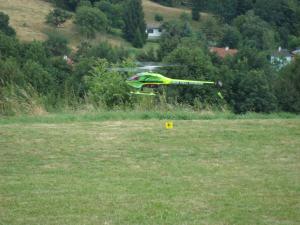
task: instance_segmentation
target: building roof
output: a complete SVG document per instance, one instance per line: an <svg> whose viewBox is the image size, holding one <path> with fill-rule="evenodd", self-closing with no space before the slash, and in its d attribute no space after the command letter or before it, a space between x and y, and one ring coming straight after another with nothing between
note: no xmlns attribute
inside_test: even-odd
<svg viewBox="0 0 300 225"><path fill-rule="evenodd" d="M284 49L283 49L280 47L279 46L278 50L273 52L272 55L274 57L290 57L292 56L290 52L288 51L290 50Z"/></svg>
<svg viewBox="0 0 300 225"><path fill-rule="evenodd" d="M216 53L219 57L224 58L229 55L229 56L233 56L237 54L238 52L238 50L236 49L231 49L227 47L224 48L212 47L210 48L210 52Z"/></svg>
<svg viewBox="0 0 300 225"><path fill-rule="evenodd" d="M297 50L292 51L292 54L295 55L300 55L300 48L295 49Z"/></svg>
<svg viewBox="0 0 300 225"><path fill-rule="evenodd" d="M147 26L147 29L161 29L161 26Z"/></svg>

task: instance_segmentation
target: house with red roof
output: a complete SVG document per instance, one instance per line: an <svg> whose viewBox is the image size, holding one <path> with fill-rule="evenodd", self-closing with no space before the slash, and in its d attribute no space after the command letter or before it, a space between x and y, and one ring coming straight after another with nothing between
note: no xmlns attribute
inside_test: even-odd
<svg viewBox="0 0 300 225"><path fill-rule="evenodd" d="M215 53L217 55L221 58L225 58L227 56L235 56L238 52L238 50L236 49L231 49L228 47L223 48L215 47L211 47L210 50L211 53Z"/></svg>

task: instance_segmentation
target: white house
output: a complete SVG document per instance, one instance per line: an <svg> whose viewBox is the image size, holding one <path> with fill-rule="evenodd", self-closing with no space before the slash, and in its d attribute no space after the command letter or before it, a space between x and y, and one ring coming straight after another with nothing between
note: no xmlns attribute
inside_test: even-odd
<svg viewBox="0 0 300 225"><path fill-rule="evenodd" d="M278 69L280 69L285 66L291 63L293 58L291 53L286 49L281 49L283 48L279 47L278 50L272 53L271 56L270 60L271 64L275 65Z"/></svg>
<svg viewBox="0 0 300 225"><path fill-rule="evenodd" d="M297 50L292 51L292 53L294 56L299 55L300 57L300 48L295 49Z"/></svg>
<svg viewBox="0 0 300 225"><path fill-rule="evenodd" d="M148 39L159 39L163 32L162 28L158 27L147 27L146 33L148 34Z"/></svg>

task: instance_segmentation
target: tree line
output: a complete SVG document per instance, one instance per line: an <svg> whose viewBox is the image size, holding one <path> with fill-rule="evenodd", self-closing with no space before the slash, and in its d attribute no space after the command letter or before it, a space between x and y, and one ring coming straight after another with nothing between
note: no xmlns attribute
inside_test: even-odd
<svg viewBox="0 0 300 225"><path fill-rule="evenodd" d="M25 43L19 41L13 28L9 26L9 17L0 12L0 114L9 114L31 112L36 106L40 106L47 111L58 110L68 108L75 109L89 105L111 109L116 108L134 108L142 104L146 107L145 98L130 95L130 91L124 80L133 73L113 71L111 67L135 67L135 60L164 62L168 64L177 64L182 66L177 67L165 68L161 73L172 78L178 78L200 80L221 80L223 84L222 92L224 100L217 95L218 89L210 87L171 87L161 90L163 98L147 98L151 103L151 108L158 104L171 105L184 105L198 109L218 109L228 108L236 113L255 112L270 112L283 111L300 113L300 61L299 56L289 65L279 70L271 64L268 57L275 48L285 42L280 36L280 27L265 20L251 9L237 16L229 22L225 22L222 17L217 15L204 18L200 17L201 23L196 27L192 26L192 17L188 14L183 14L176 20L163 22L164 33L158 43L158 48L138 51L133 54L130 49L112 46L106 42L95 45L91 45L88 39L78 44L76 52L71 52L68 46L68 39L58 32L50 33L46 41L36 41ZM210 52L209 47L213 45L221 47L228 46L239 49L237 55L223 59ZM289 35L286 45L295 47L300 45L298 33ZM298 26L295 21L290 27ZM118 1L111 1L111 4L118 4ZM67 54L72 60L64 58ZM83 9L79 5L75 10ZM90 3L96 5L96 1ZM132 35L133 29L128 35Z"/></svg>

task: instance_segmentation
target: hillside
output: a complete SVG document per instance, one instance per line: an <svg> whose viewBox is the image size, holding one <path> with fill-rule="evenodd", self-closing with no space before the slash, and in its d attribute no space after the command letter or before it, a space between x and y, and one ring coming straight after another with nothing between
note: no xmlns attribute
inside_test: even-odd
<svg viewBox="0 0 300 225"><path fill-rule="evenodd" d="M45 17L52 8L51 4L44 1L38 0L8 0L10 1L4 0L0 0L0 10L9 15L10 19L10 23L17 32L18 37L22 40L26 41L30 41L35 39L38 40L44 40L46 37L45 30L50 28L44 23Z"/></svg>
<svg viewBox="0 0 300 225"><path fill-rule="evenodd" d="M26 0L26 5L24 0L11 0L8 2L5 0L0 0L0 11L2 11L9 15L10 19L10 23L16 31L19 38L24 41L41 40L45 40L47 36L46 33L50 32L54 29L45 23L45 18L48 13L53 9L53 5L41 0ZM64 24L64 26L58 29L69 38L71 46L74 47L79 43L81 38L78 34L72 21L69 21ZM103 41L107 40L114 45L128 45L121 37L105 34L98 34L94 42Z"/></svg>
<svg viewBox="0 0 300 225"><path fill-rule="evenodd" d="M148 25L156 25L158 24L154 19L155 14L161 14L164 18L165 22L166 21L178 18L183 12L190 13L189 10L182 9L169 7L161 5L151 1L147 0L143 0L143 4L145 16L146 21Z"/></svg>
<svg viewBox="0 0 300 225"><path fill-rule="evenodd" d="M53 29L44 22L46 16L53 7L51 4L46 2L42 0L12 0L8 1L4 0L0 0L0 11L4 12L10 16L10 23L14 28L17 32L17 36L23 41L42 40L46 40L46 33L51 31ZM185 12L189 13L189 11L185 9L181 9L163 6L148 0L143 0L143 5L147 24L152 25L157 25L157 23L154 19L155 14L159 13L159 14L163 15L165 21L171 20L179 17L181 13ZM63 33L70 39L71 46L75 47L79 43L81 38L78 34L72 21L69 21L64 24L64 27L58 29ZM96 39L92 42L107 41L114 45L122 45L129 46L129 44L118 35L98 34Z"/></svg>

